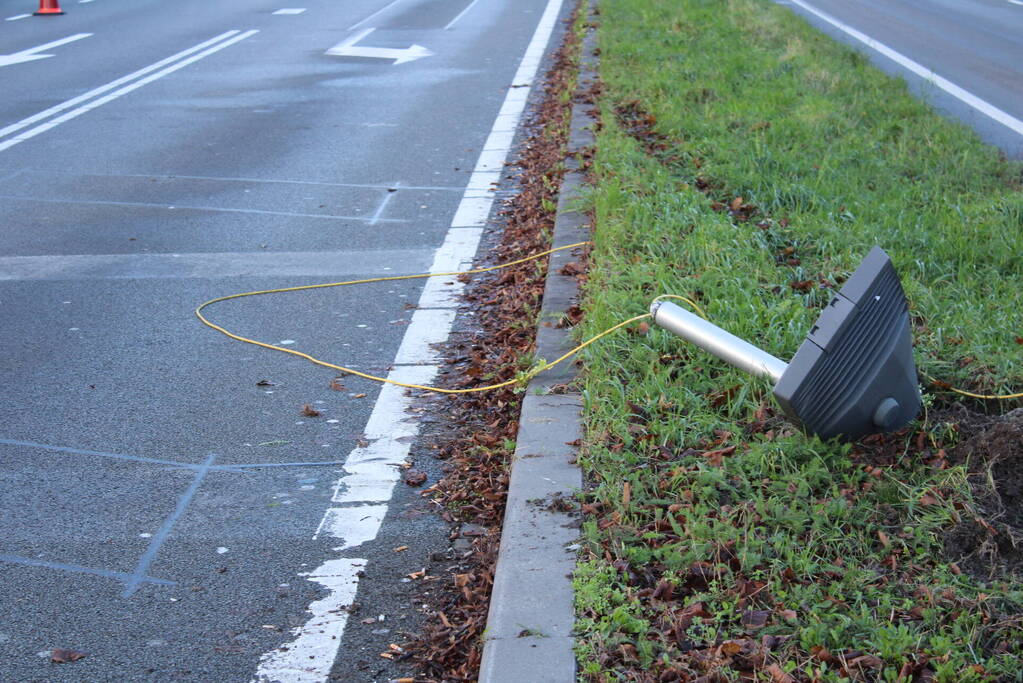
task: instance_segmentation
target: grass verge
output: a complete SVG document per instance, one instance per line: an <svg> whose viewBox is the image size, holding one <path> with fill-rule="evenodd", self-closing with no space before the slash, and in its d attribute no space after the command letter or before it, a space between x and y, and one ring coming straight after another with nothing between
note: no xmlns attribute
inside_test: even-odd
<svg viewBox="0 0 1023 683"><path fill-rule="evenodd" d="M927 388L922 419L896 435L845 445L808 438L777 415L768 383L750 378L662 331L639 328L591 347L586 356L587 444L583 462L593 487L586 495L585 550L576 578L581 679L596 681L1023 681L1023 489L1023 416L1009 402L956 405L940 385ZM618 0L601 4L601 125L594 164L595 250L587 287L585 337L644 310L657 293L679 293L698 299L716 323L781 358L790 358L824 305L874 243L891 254L911 304L917 365L924 374L983 393L1017 390L1023 382L1023 317L1018 289L1023 270L1023 198L1020 168L910 96L902 82L880 74L859 54L831 41L767 0Z"/></svg>

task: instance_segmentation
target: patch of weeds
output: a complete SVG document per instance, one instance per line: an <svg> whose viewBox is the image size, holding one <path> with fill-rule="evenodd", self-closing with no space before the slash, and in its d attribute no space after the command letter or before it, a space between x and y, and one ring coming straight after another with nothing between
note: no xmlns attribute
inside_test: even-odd
<svg viewBox="0 0 1023 683"><path fill-rule="evenodd" d="M1020 403L954 405L936 385L918 422L896 433L846 445L809 438L786 421L772 402L770 388L658 329L609 336L585 350L586 441L580 458L590 482L582 504L585 553L576 575L580 678L587 681L774 681L1020 681L1023 668L1023 587L1020 580L1020 431L1007 410ZM701 303L716 324L782 358L791 357L823 305L874 243L893 257L911 303L917 364L927 375L986 393L1006 393L1023 384L1019 360L1023 310L1013 304L1023 272L1023 204L1019 165L1007 162L963 127L939 117L853 51L833 43L782 8L764 0L618 1L601 7L601 123L592 166L597 182L590 197L597 228L583 311L574 327L583 338L644 310L657 293L683 294Z"/></svg>

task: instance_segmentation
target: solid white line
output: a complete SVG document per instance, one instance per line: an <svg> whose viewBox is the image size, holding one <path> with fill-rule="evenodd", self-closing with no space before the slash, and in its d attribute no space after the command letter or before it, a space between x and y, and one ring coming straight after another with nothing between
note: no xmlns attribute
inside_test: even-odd
<svg viewBox="0 0 1023 683"><path fill-rule="evenodd" d="M15 21L33 16L30 14L20 14L5 18L5 21Z"/></svg>
<svg viewBox="0 0 1023 683"><path fill-rule="evenodd" d="M306 8L283 8L271 13L274 15L298 15L304 13L306 10Z"/></svg>
<svg viewBox="0 0 1023 683"><path fill-rule="evenodd" d="M162 70L145 77L113 92L90 102L6 141L0 143L0 152L92 110L174 72L251 36L259 32L258 30L249 30L226 40L210 48L176 63Z"/></svg>
<svg viewBox="0 0 1023 683"><path fill-rule="evenodd" d="M339 638L347 622L349 608L353 605L356 596L359 574L366 565L366 560L341 558L329 561L313 572L299 574L320 585L328 592L325 597L310 604L309 609L311 616L306 625L291 629L296 638L286 648L271 651L261 657L260 670L272 671L273 679L259 675L253 680L294 683L320 683L326 680L336 656L337 642L323 635L336 633Z"/></svg>
<svg viewBox="0 0 1023 683"><path fill-rule="evenodd" d="M1013 4L1023 6L1023 0L1009 0L1007 1Z"/></svg>
<svg viewBox="0 0 1023 683"><path fill-rule="evenodd" d="M790 0L795 4L900 65L982 113L1012 130L1018 134L1023 135L1023 122L1004 111L985 101L884 44L849 26L829 15L809 5L802 0Z"/></svg>
<svg viewBox="0 0 1023 683"><path fill-rule="evenodd" d="M456 23L470 10L477 4L478 0L472 0L461 12L444 27L444 30L448 30Z"/></svg>
<svg viewBox="0 0 1023 683"><path fill-rule="evenodd" d="M343 540L340 548L349 549L375 538L400 475L398 469L407 459L412 440L419 432L420 424L411 410L413 400L401 386L383 385L364 431L369 445L352 450L344 464L345 475L336 482L331 503L315 532ZM322 683L330 671L342 641L347 618L343 608L326 615L312 604L309 622L293 630L296 639L262 656L253 682L287 681L291 683ZM424 339L446 339L450 334L457 294L462 286L459 282L437 283L443 278L433 278L422 291L416 316L406 330L389 378L417 384L429 384L440 369L434 364L399 365L400 361L432 364L432 351L420 342ZM437 250L430 273L442 273L462 269L472 261L479 244L483 226L492 206L493 193L482 199L475 197L478 192L470 186L466 189L443 245ZM548 0L512 84L530 86L556 24L564 0ZM509 126L513 132L518 121L505 114L498 115L475 171L488 174L501 159L491 152L502 149L506 159L513 135L494 135ZM321 603L342 604L354 599L355 581L338 589L324 584L331 592ZM332 560L312 574L319 575L332 562L366 562L362 560ZM520 97L513 87L507 95L513 99ZM468 226L461 221L472 218Z"/></svg>
<svg viewBox="0 0 1023 683"><path fill-rule="evenodd" d="M382 13L389 9L402 0L393 0L382 8L376 11L362 20L348 27L348 30L352 30L368 22Z"/></svg>
<svg viewBox="0 0 1023 683"><path fill-rule="evenodd" d="M155 63L101 86L0 129L0 139L14 132L95 97L153 71L161 68L180 59L237 34L238 30L231 30L217 36Z"/></svg>

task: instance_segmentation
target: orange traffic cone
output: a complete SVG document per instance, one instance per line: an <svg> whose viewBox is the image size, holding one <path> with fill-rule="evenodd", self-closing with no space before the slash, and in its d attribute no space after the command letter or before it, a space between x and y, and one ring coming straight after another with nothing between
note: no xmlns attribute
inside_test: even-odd
<svg viewBox="0 0 1023 683"><path fill-rule="evenodd" d="M59 5L59 0L40 0L40 5L39 10L34 13L36 15L60 15L64 14Z"/></svg>

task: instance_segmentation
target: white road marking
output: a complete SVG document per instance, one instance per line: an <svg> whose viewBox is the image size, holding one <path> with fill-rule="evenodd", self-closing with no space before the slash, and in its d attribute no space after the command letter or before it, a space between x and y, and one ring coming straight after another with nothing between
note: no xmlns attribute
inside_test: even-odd
<svg viewBox="0 0 1023 683"><path fill-rule="evenodd" d="M14 15L5 19L5 21L15 21L33 16L30 14L20 14L18 15Z"/></svg>
<svg viewBox="0 0 1023 683"><path fill-rule="evenodd" d="M367 23L376 17L389 9L402 0L393 0L382 8L376 11L362 20L348 27L348 30L353 30Z"/></svg>
<svg viewBox="0 0 1023 683"><path fill-rule="evenodd" d="M80 33L14 53L6 55L0 55L0 67L52 57L55 55L49 54L38 54L48 49L56 47L92 36L92 33Z"/></svg>
<svg viewBox="0 0 1023 683"><path fill-rule="evenodd" d="M444 27L444 30L448 30L456 23L477 4L478 0L472 0L461 12Z"/></svg>
<svg viewBox="0 0 1023 683"><path fill-rule="evenodd" d="M306 8L283 8L271 13L274 15L298 15L304 13L306 10Z"/></svg>
<svg viewBox="0 0 1023 683"><path fill-rule="evenodd" d="M445 341L453 324L455 313L453 308L445 309L418 309L413 313L409 326L416 329L420 333L414 336L407 333L403 338L393 363L400 365L433 364L438 361L439 355L434 346Z"/></svg>
<svg viewBox="0 0 1023 683"><path fill-rule="evenodd" d="M1 138L84 102L88 103L8 140L0 143L0 152L106 103L249 37L259 30L250 30L243 33L232 30L106 84L0 129ZM102 97L88 102L93 98L125 84L130 84Z"/></svg>
<svg viewBox="0 0 1023 683"><path fill-rule="evenodd" d="M411 409L413 400L401 386L383 385L364 432L369 443L350 452L343 468L346 473L335 483L331 506L325 513L314 536L326 535L343 540L342 548L350 550L358 539L373 540L379 528L414 437L419 433L420 423ZM327 597L310 605L310 621L294 630L297 639L263 656L252 682L323 683L339 651L348 617L344 608L355 599L358 579L352 566L363 567L367 560L340 558L327 562L308 576L331 591ZM526 101L564 0L549 0L513 80L505 101L474 171L486 174L503 165L496 150L508 156L522 109L517 103ZM422 344L423 339L443 339L449 335L458 294L464 286L452 278L432 278L424 287L416 314L407 328L397 356L410 362L432 363L432 350ZM429 273L445 273L463 269L473 261L495 194L488 190L483 196L469 184L442 246L437 250ZM440 368L433 364L400 365L397 361L388 378L414 384L430 384ZM321 579L325 575L341 575L347 579L329 583Z"/></svg>
<svg viewBox="0 0 1023 683"><path fill-rule="evenodd" d="M93 2L95 0L78 0L79 2L79 4L85 4Z"/></svg>
<svg viewBox="0 0 1023 683"><path fill-rule="evenodd" d="M375 30L374 28L368 28L327 50L326 54L333 56L344 56L386 59L394 59L393 66L425 57L432 56L434 53L426 47L416 44L404 49L361 46L355 44Z"/></svg>
<svg viewBox="0 0 1023 683"><path fill-rule="evenodd" d="M295 639L278 649L270 651L261 657L256 680L269 682L306 683L323 683L329 674L347 621L348 611L355 599L358 581L358 574L365 566L367 560L339 558L329 561L312 572L301 574L329 591L323 599L311 603L308 609L312 615L305 625L291 629Z"/></svg>
<svg viewBox="0 0 1023 683"><path fill-rule="evenodd" d="M1023 136L1023 122L1004 111L985 101L884 44L849 26L835 18L811 6L802 0L790 0L795 4L912 72L968 105L1019 134Z"/></svg>
<svg viewBox="0 0 1023 683"><path fill-rule="evenodd" d="M1007 1L1013 4L1023 6L1023 0L1009 0Z"/></svg>

